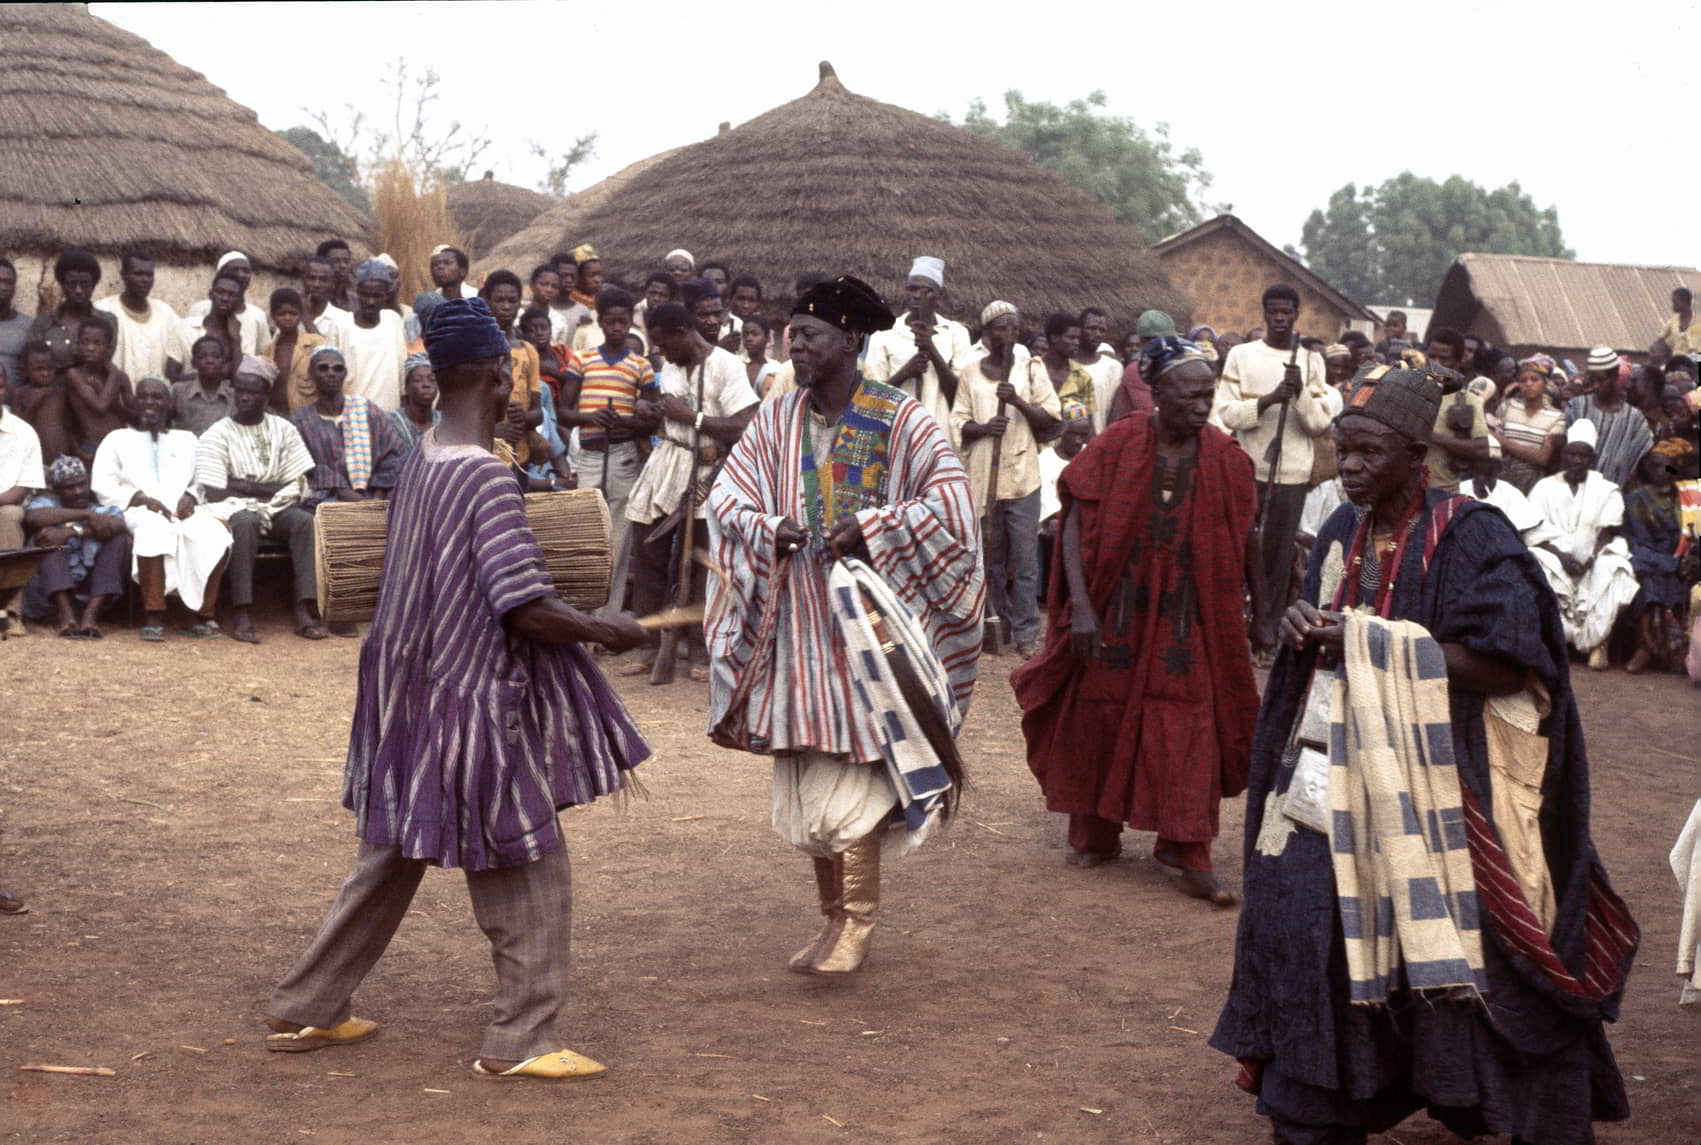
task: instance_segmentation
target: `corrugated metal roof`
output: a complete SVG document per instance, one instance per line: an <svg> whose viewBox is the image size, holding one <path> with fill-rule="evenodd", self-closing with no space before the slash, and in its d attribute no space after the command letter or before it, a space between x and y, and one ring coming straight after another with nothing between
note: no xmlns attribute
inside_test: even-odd
<svg viewBox="0 0 1701 1145"><path fill-rule="evenodd" d="M1669 315L1671 290L1679 286L1701 287L1701 272L1693 268L1601 264L1524 256L1468 253L1460 255L1445 280L1436 307L1436 320L1453 323L1470 302L1458 294L1465 289L1498 325L1508 345L1578 348L1606 345L1623 352L1642 352L1655 340Z"/></svg>

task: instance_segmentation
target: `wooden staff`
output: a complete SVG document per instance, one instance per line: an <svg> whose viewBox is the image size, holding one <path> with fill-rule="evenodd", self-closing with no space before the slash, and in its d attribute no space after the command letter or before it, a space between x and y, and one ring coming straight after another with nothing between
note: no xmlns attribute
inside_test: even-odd
<svg viewBox="0 0 1701 1145"><path fill-rule="evenodd" d="M1257 529L1262 547L1275 485L1279 472L1285 438L1285 428L1291 402L1285 398L1280 404L1276 435L1266 452L1266 459L1269 465L1267 486L1264 500L1259 513ZM1289 366L1297 365L1297 358L1300 348L1299 334L1295 330L1291 332L1294 340Z"/></svg>
<svg viewBox="0 0 1701 1145"><path fill-rule="evenodd" d="M669 604L675 609L684 608L690 605L693 564L697 477L701 439L700 421L703 408L706 360L698 368L695 408L698 416L693 425L687 485L681 499L681 518L677 525L675 558L672 563L674 581ZM683 626L663 628L656 657L652 665L650 681L652 685L671 684L676 676L677 646Z"/></svg>
<svg viewBox="0 0 1701 1145"><path fill-rule="evenodd" d="M1003 437L999 435L992 438L991 466L987 485L986 502L983 515L983 535L988 548L995 544L1004 546L1007 539L1003 529L998 526L997 506ZM983 641L995 653L1002 652L1004 644L1003 617L989 616L985 619ZM997 405L995 419L1008 416L1006 404L1001 398ZM1015 364L1012 358L1006 377Z"/></svg>

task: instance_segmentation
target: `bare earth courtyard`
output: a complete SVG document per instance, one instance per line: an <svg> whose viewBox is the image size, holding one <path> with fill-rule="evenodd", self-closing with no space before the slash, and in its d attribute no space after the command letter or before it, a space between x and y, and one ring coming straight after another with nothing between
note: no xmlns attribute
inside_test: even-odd
<svg viewBox="0 0 1701 1145"><path fill-rule="evenodd" d="M1233 1063L1205 1046L1229 977L1236 914L1181 898L1149 855L1151 836L1128 835L1122 862L1090 872L1066 866L1059 822L1044 811L1028 771L1006 677L1014 659L986 660L964 743L974 782L958 822L915 857L888 865L882 922L868 968L850 982L793 976L783 961L814 932L810 868L769 832L767 762L715 748L702 737L705 685L616 681L657 753L641 771L650 799L573 811L564 816L575 870L575 995L565 1021L571 1046L610 1064L608 1078L580 1086L492 1083L469 1073L494 979L458 873L432 872L394 945L357 998L357 1012L385 1024L371 1043L298 1056L262 1052L259 1007L317 926L353 855L352 817L339 806L341 766L355 679L355 640L296 641L276 617L255 649L226 640L145 645L120 626L98 644L34 637L0 646L0 884L28 898L32 911L0 924L0 1141L214 1145L237 1142L403 1145L491 1141L588 1145L812 1145L816 1143L1213 1143L1269 1140L1251 1099L1232 1087ZM1693 1145L1698 1136L1697 1021L1675 1007L1676 888L1665 859L1697 790L1701 695L1680 677L1577 673L1593 767L1595 840L1645 933L1623 1018L1610 1032L1633 1102L1634 1120L1599 1132L1610 1145ZM1226 805L1218 869L1238 886L1241 804ZM1418 1117L1377 1141L1432 1145L1452 1138ZM31 1063L111 1067L112 1077L18 1072Z"/></svg>

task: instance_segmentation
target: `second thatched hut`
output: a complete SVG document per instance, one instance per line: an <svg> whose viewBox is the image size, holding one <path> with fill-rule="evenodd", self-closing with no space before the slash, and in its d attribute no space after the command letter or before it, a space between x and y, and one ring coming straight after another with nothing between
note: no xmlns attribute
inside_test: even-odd
<svg viewBox="0 0 1701 1145"><path fill-rule="evenodd" d="M775 303L784 303L799 272L855 273L896 301L912 258L925 253L945 259L949 314L970 321L995 297L1014 302L1036 323L1049 311L1101 306L1125 329L1142 308L1162 307L1184 321L1187 307L1136 230L1118 223L1101 201L1005 144L914 112L851 93L824 62L818 83L809 94L640 169L590 209L572 212L577 233L548 236L556 249L590 241L603 256L605 273L638 284L676 246L762 279ZM547 256L547 249L522 250L512 241L481 262L481 271Z"/></svg>

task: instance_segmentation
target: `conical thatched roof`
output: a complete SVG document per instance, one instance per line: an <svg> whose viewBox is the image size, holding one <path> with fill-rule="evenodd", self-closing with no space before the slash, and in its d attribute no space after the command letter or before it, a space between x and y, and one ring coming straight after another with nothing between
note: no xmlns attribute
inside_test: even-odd
<svg viewBox="0 0 1701 1145"><path fill-rule="evenodd" d="M637 175L677 154L683 148L675 148L633 163L601 181L556 203L480 257L474 271L477 276L499 268L508 268L524 276L530 268L546 262L555 252L567 251L587 240L583 237L584 219L594 210L602 206ZM655 262L660 265L660 253Z"/></svg>
<svg viewBox="0 0 1701 1145"><path fill-rule="evenodd" d="M91 15L82 4L0 4L0 40L6 54L0 84L0 251L51 254L71 245L111 256L133 246L147 249L163 262L208 263L227 249L242 249L259 267L284 268L329 236L364 242L370 226L357 212L314 176L310 159L259 123L254 113L144 40Z"/></svg>
<svg viewBox="0 0 1701 1145"><path fill-rule="evenodd" d="M826 63L811 93L647 167L581 216L566 243L591 242L603 253L606 273L639 282L675 246L759 276L775 298L785 298L798 272L855 273L895 300L914 255L931 254L945 259L950 314L970 321L993 298L1007 298L1036 320L1048 312L1098 304L1126 323L1143 307L1162 307L1183 320L1187 307L1135 229L1118 224L1102 202L997 140L849 92Z"/></svg>
<svg viewBox="0 0 1701 1145"><path fill-rule="evenodd" d="M452 220L468 246L467 255L477 260L559 201L549 196L520 186L495 181L493 173L487 171L482 179L451 185L446 192L447 204Z"/></svg>

